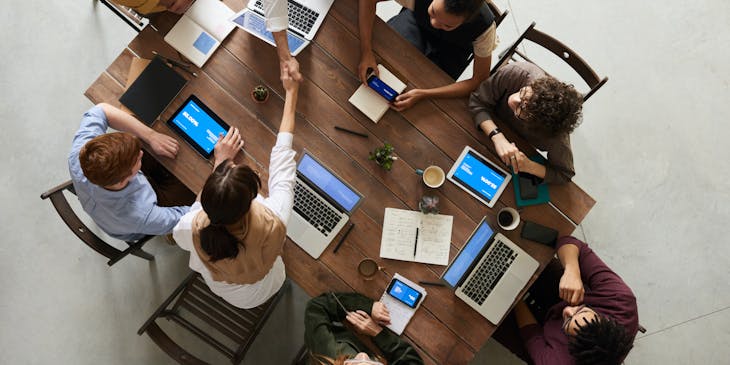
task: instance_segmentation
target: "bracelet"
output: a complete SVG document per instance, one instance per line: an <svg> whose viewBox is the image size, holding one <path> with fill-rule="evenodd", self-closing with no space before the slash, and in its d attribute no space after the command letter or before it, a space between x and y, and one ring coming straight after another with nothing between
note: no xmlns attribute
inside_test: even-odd
<svg viewBox="0 0 730 365"><path fill-rule="evenodd" d="M488 134L488 138L491 140L495 135L502 133L499 129L500 128L495 128Z"/></svg>

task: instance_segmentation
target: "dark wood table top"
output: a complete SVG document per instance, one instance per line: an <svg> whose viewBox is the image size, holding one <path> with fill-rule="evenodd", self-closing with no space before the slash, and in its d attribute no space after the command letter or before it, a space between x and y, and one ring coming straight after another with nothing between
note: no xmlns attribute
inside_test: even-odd
<svg viewBox="0 0 730 365"><path fill-rule="evenodd" d="M402 113L390 110L376 125L347 101L360 83L356 75L359 56L357 21L357 0L337 0L312 44L297 57L304 79L300 88L294 144L296 151L306 148L363 194L366 198L352 217L355 227L336 255L331 244L316 261L288 239L283 254L288 276L313 297L327 291L357 291L375 299L380 297L393 273L397 272L413 280L436 281L445 267L383 259L378 256L385 207L416 210L421 196L427 194L439 196L441 213L454 216L450 255L451 259L484 215L491 225L497 227L495 214L500 208L515 205L512 183L491 210L448 181L439 189L427 189L413 170L433 164L449 169L466 144L501 165L490 140L474 127L465 99L425 101ZM279 80L278 59L272 47L236 28L195 77L181 72L190 81L159 119L166 120L192 92L228 123L241 129L245 140L245 155L239 158L261 171L265 182L269 158L282 113L284 91ZM497 328L444 287L428 287L428 295L403 334L418 349L427 364L466 364ZM152 50L179 60L177 52L164 42L163 37L175 23L177 16L163 13L152 20L157 29L145 28L86 91L85 95L94 103L105 102L116 105L124 90L130 63L134 57L153 58ZM453 81L380 20L376 19L373 43L377 59L407 82L409 88L441 86ZM575 184L550 187L551 203L522 209L521 218L555 228L563 235L571 234L596 202ZM213 165L201 157L161 121L152 127L177 139L182 147L175 160L159 158L162 163L193 191L199 192ZM541 265L533 280L555 253L552 248L519 238L519 228L505 234L539 261ZM368 153L385 142L393 143L397 157L391 172L384 170L368 159ZM374 280L364 281L356 272L356 264L365 257L375 258L384 269ZM254 103L249 92L259 83L268 86L273 93L265 104ZM370 134L367 139L336 131L334 125ZM533 149L503 126L508 136L524 150ZM242 0L225 0L232 9L239 10L245 6Z"/></svg>

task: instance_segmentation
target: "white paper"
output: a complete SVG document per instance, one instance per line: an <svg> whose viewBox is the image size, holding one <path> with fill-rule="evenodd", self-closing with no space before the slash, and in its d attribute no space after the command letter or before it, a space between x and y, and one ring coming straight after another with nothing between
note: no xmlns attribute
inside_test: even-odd
<svg viewBox="0 0 730 365"><path fill-rule="evenodd" d="M356 107L375 123L379 121L385 113L389 107L387 100L380 95L366 84L361 84L348 101ZM398 93L401 93L406 87L406 85L382 65L378 65L379 74L379 78Z"/></svg>
<svg viewBox="0 0 730 365"><path fill-rule="evenodd" d="M398 335L402 334L405 328L417 310L424 301L427 294L425 289L399 274L395 272L394 278L398 279L422 294L422 298L419 302L416 308L411 308L392 297L387 292L387 288L381 297L380 301L385 305L389 312L391 319L391 323L386 327L388 328Z"/></svg>
<svg viewBox="0 0 730 365"><path fill-rule="evenodd" d="M381 239L380 256L384 258L440 265L448 265L450 245L453 221L453 216L425 214L420 212L393 208L386 208L384 217L383 230Z"/></svg>

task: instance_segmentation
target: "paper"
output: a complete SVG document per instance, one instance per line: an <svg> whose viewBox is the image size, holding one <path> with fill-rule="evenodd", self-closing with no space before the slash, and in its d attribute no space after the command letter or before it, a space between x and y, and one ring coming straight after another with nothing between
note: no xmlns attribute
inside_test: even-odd
<svg viewBox="0 0 730 365"><path fill-rule="evenodd" d="M453 221L453 216L425 214L420 212L393 208L386 208L384 218L383 229L381 241L380 256L384 258L440 265L448 265L451 236Z"/></svg>
<svg viewBox="0 0 730 365"><path fill-rule="evenodd" d="M387 101L375 91L366 84L361 84L348 101L356 107L375 123L379 121L388 109L389 105ZM389 86L400 93L406 88L406 85L382 65L378 65L379 74L379 78Z"/></svg>
<svg viewBox="0 0 730 365"><path fill-rule="evenodd" d="M425 289L399 274L395 272L394 277L422 294L422 298L414 309L406 305L389 295L386 290L381 296L380 300L387 308L390 314L391 322L387 327L397 335L401 335L416 311L424 301L427 294Z"/></svg>

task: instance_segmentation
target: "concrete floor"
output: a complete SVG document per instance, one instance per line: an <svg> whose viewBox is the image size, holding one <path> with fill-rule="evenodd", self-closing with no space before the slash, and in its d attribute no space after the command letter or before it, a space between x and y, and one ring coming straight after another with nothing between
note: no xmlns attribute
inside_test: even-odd
<svg viewBox="0 0 730 365"><path fill-rule="evenodd" d="M730 112L729 74L730 2L665 0L661 2L563 0L559 2L497 0L498 5L512 11L498 31L504 48L534 19L540 29L565 42L611 80L586 104L584 123L573 135L577 174L575 180L599 202L575 235L585 238L599 254L632 287L638 299L641 322L649 331L638 337L626 364L724 364L730 356L730 272L727 222L730 218L730 160L723 157L723 142L730 140L730 129L721 122ZM0 279L0 364L164 364L173 362L146 337L136 336L136 329L186 274L187 254L156 239L145 247L157 258L153 264L132 257L109 269L102 258L78 242L39 193L67 179L66 155L81 114L91 105L82 92L130 41L134 33L101 5L94 7L90 1L56 2L31 0L7 2L0 16L5 57L0 60L0 114L4 119L0 141L3 151L0 202L0 263L7 271ZM252 364L284 364L300 345L302 333L301 313L306 296L294 286L243 363ZM516 364L520 362L491 340L472 363L477 364Z"/></svg>

